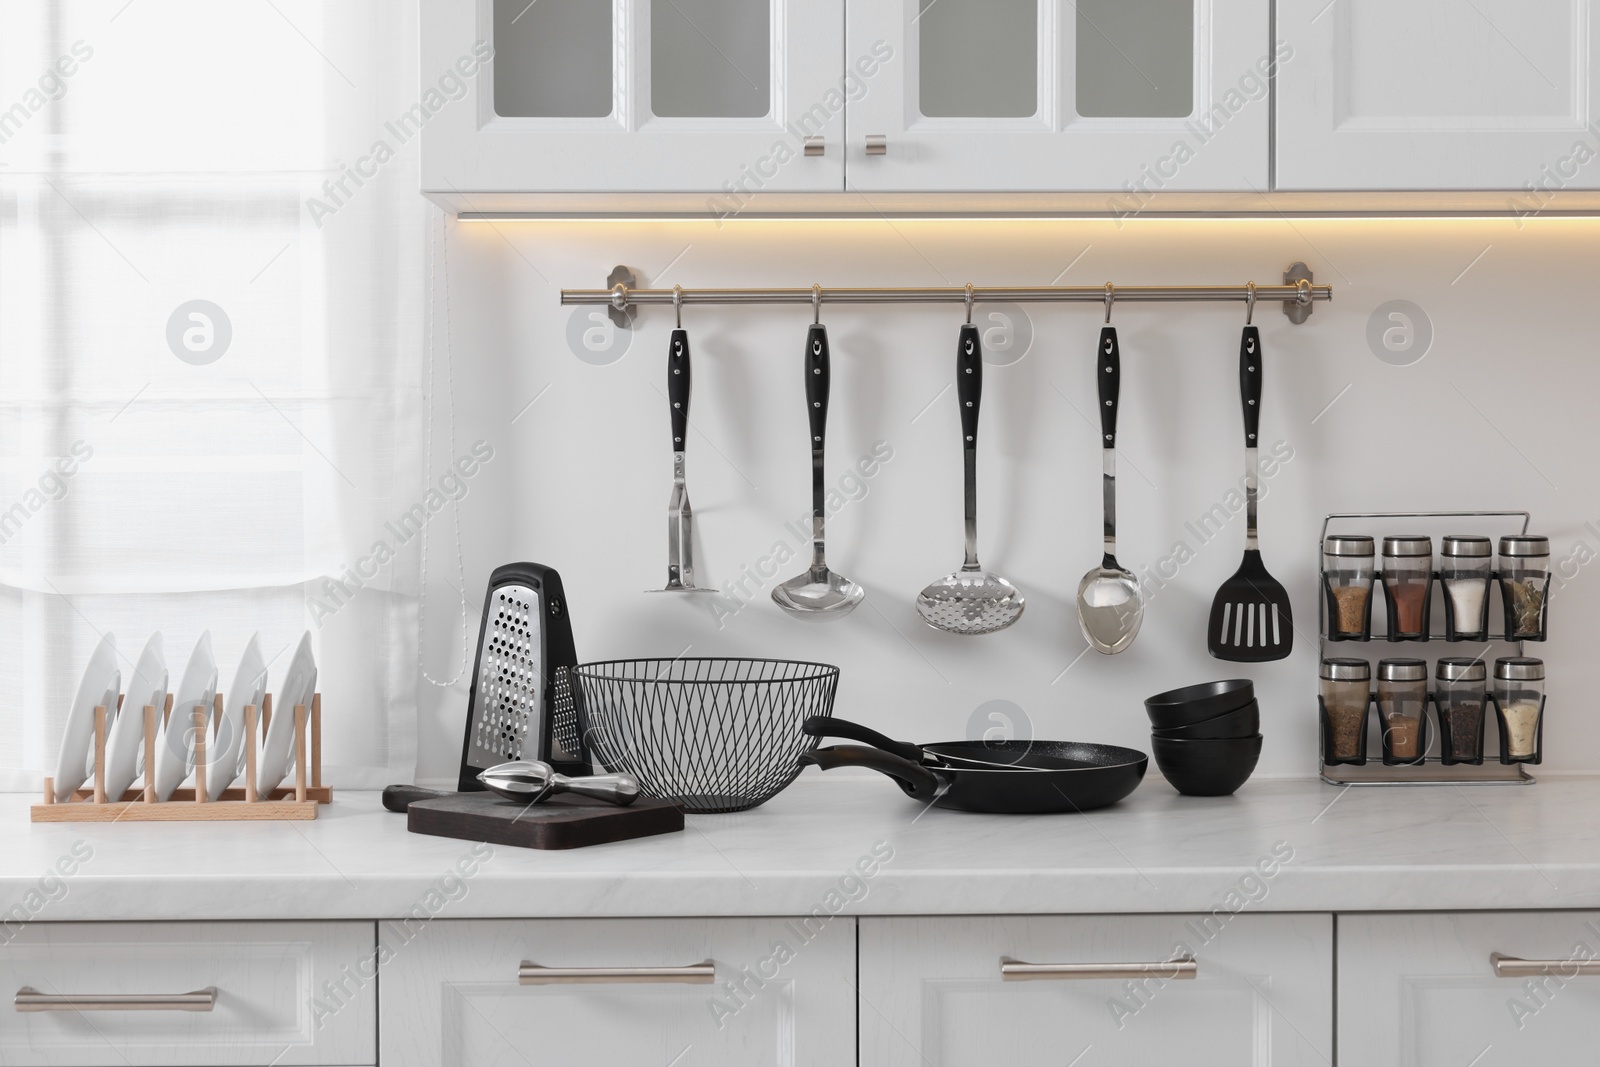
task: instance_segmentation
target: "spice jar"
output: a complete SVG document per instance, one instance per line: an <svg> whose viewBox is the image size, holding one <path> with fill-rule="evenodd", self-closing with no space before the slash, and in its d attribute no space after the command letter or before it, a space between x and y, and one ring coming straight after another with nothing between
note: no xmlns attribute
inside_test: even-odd
<svg viewBox="0 0 1600 1067"><path fill-rule="evenodd" d="M1328 536L1323 543L1322 568L1327 607L1327 635L1330 640L1367 640L1370 634L1371 589L1376 569L1373 538L1365 535Z"/></svg>
<svg viewBox="0 0 1600 1067"><path fill-rule="evenodd" d="M1541 659L1522 657L1496 659L1494 667L1494 691L1500 729L1501 763L1540 763L1542 758L1542 711L1544 703L1544 665Z"/></svg>
<svg viewBox="0 0 1600 1067"><path fill-rule="evenodd" d="M1482 660L1469 658L1443 658L1437 662L1435 699L1441 736L1440 745L1441 762L1448 765L1465 763L1477 765L1483 763L1483 732L1487 679L1487 669Z"/></svg>
<svg viewBox="0 0 1600 1067"><path fill-rule="evenodd" d="M1332 658L1321 661L1320 701L1322 718L1324 764L1366 764L1367 718L1371 697L1370 685L1371 671L1369 663L1364 659Z"/></svg>
<svg viewBox="0 0 1600 1067"><path fill-rule="evenodd" d="M1499 570L1507 640L1544 640L1546 636L1547 601L1549 584L1549 542L1547 537L1535 535L1501 536L1499 543Z"/></svg>
<svg viewBox="0 0 1600 1067"><path fill-rule="evenodd" d="M1432 568L1432 542L1430 537L1418 535L1385 536L1383 543L1383 582L1388 608L1388 640L1427 640Z"/></svg>
<svg viewBox="0 0 1600 1067"><path fill-rule="evenodd" d="M1493 545L1488 537L1472 535L1448 535L1442 538L1440 550L1440 572L1444 590L1446 640L1452 641L1469 640L1484 641L1488 636L1488 598L1493 562Z"/></svg>
<svg viewBox="0 0 1600 1067"><path fill-rule="evenodd" d="M1383 730L1383 762L1387 765L1423 764L1427 746L1426 717L1428 670L1426 661L1418 659L1384 659L1378 665L1377 697L1380 720Z"/></svg>

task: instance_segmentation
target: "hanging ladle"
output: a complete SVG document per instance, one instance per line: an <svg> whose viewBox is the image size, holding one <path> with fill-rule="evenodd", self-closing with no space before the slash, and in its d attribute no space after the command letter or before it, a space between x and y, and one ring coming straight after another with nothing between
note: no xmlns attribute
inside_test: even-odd
<svg viewBox="0 0 1600 1067"><path fill-rule="evenodd" d="M813 286L814 322L808 331L805 360L805 385L811 441L813 501L812 514L813 551L810 568L773 589L772 599L792 616L810 621L820 621L849 614L865 597L864 588L849 579L829 570L825 558L825 514L824 453L830 378L830 359L826 329L820 322L821 286Z"/></svg>
<svg viewBox="0 0 1600 1067"><path fill-rule="evenodd" d="M1101 565L1087 572L1080 583L1076 600L1081 631L1091 646L1104 655L1120 653L1132 643L1143 620L1143 596L1136 576L1118 563L1116 558L1115 467L1115 440L1120 378L1120 356L1116 329L1110 322L1115 287L1107 282L1105 300L1105 323L1100 338L1096 373L1102 429L1104 536L1104 555Z"/></svg>
<svg viewBox="0 0 1600 1067"><path fill-rule="evenodd" d="M976 550L976 441L981 403L983 359L978 329L971 323L973 286L967 285L967 320L959 333L957 359L957 393L963 434L965 555L962 568L926 586L917 597L916 605L920 616L930 626L953 634L974 635L992 633L1009 627L1023 614L1026 600L1017 588L1004 578L982 569Z"/></svg>

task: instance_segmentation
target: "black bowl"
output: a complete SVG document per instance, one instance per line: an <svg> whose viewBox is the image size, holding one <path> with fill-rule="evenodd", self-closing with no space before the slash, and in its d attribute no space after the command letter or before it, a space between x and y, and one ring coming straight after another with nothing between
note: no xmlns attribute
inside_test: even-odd
<svg viewBox="0 0 1600 1067"><path fill-rule="evenodd" d="M1144 702L1153 726L1162 729L1191 725L1240 708L1255 699L1252 680L1247 679L1231 679L1184 687L1150 697Z"/></svg>
<svg viewBox="0 0 1600 1067"><path fill-rule="evenodd" d="M1260 733L1260 720L1258 703L1253 700L1242 707L1215 717L1187 726L1152 730L1152 736L1171 739L1238 739L1252 737Z"/></svg>
<svg viewBox="0 0 1600 1067"><path fill-rule="evenodd" d="M1152 737L1154 759L1163 776L1181 793L1193 796L1222 796L1232 794L1248 780L1258 761L1263 738L1259 735L1251 738L1190 740Z"/></svg>

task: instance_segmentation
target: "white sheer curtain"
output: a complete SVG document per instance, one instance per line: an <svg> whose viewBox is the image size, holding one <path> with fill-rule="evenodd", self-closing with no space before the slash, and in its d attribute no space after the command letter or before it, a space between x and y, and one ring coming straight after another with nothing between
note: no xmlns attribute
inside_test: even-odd
<svg viewBox="0 0 1600 1067"><path fill-rule="evenodd" d="M103 632L116 633L125 678L150 632L162 630L174 684L200 631L210 629L225 688L250 634L259 630L275 688L301 630L312 629L324 698L325 765L333 784L372 785L411 776L415 757L418 549L384 527L425 493L424 298L430 225L442 225L417 193L416 141L400 145L384 125L417 101L416 5L383 0L211 2L207 0L5 0L0 18L0 788L33 790L54 764L64 717L87 654ZM429 531L433 566L456 551L449 522ZM351 171L387 137L393 158ZM349 575L382 542L391 548L355 582Z"/></svg>

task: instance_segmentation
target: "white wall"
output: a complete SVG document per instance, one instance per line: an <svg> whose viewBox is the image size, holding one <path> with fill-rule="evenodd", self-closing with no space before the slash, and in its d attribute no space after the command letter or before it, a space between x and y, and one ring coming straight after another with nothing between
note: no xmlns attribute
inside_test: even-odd
<svg viewBox="0 0 1600 1067"><path fill-rule="evenodd" d="M461 515L471 642L489 569L514 558L555 565L568 585L580 657L742 655L821 659L843 668L836 713L918 741L964 737L980 704L1007 699L1025 711L1034 736L1149 746L1142 697L1176 685L1241 675L1256 679L1266 739L1260 774L1301 775L1315 772L1316 572L1320 519L1329 510L1528 508L1562 561L1581 543L1599 552L1600 505L1592 328L1600 220L1327 220L543 222L455 225L449 275L458 441L490 440L498 455L473 483ZM953 391L927 407L951 380L960 307L825 307L834 356L828 467L832 484L881 440L895 455L829 526L829 562L868 588L868 604L831 625L797 623L760 594L719 627L709 599L643 594L663 583L670 449L663 381L671 309L645 309L624 359L593 366L569 351L559 287L600 287L614 263L630 264L649 286L1227 283L1274 282L1292 260L1304 259L1336 295L1299 328L1266 304L1257 310L1267 359L1262 442L1286 442L1294 456L1270 481L1260 510L1264 559L1293 595L1299 637L1290 660L1250 668L1209 659L1203 630L1212 593L1239 563L1244 516L1208 544L1184 528L1241 482L1243 461L1236 369L1242 306L1122 305L1115 314L1122 345L1120 560L1143 574L1185 540L1197 553L1154 598L1138 641L1117 658L1084 652L1072 602L1079 577L1100 558L1100 472L1092 369L1099 307L1031 305L1032 349L1017 364L987 368L980 445L980 549L985 565L1015 581L1029 598L1025 618L1001 635L963 639L927 629L912 608L917 590L961 563L959 436ZM722 585L784 542L803 553L785 524L809 508L809 466L799 364L809 308L694 308L685 312L695 363L688 478L699 526L701 584ZM1553 609L1550 672L1546 771L1600 770L1600 728L1584 695L1587 639L1599 621L1591 566L1566 585ZM1381 363L1365 340L1370 313L1391 298L1420 304L1436 330L1430 354L1410 367ZM431 551L425 665L435 677L454 675L462 652L448 543ZM447 689L424 688L420 776L453 778L468 678Z"/></svg>

